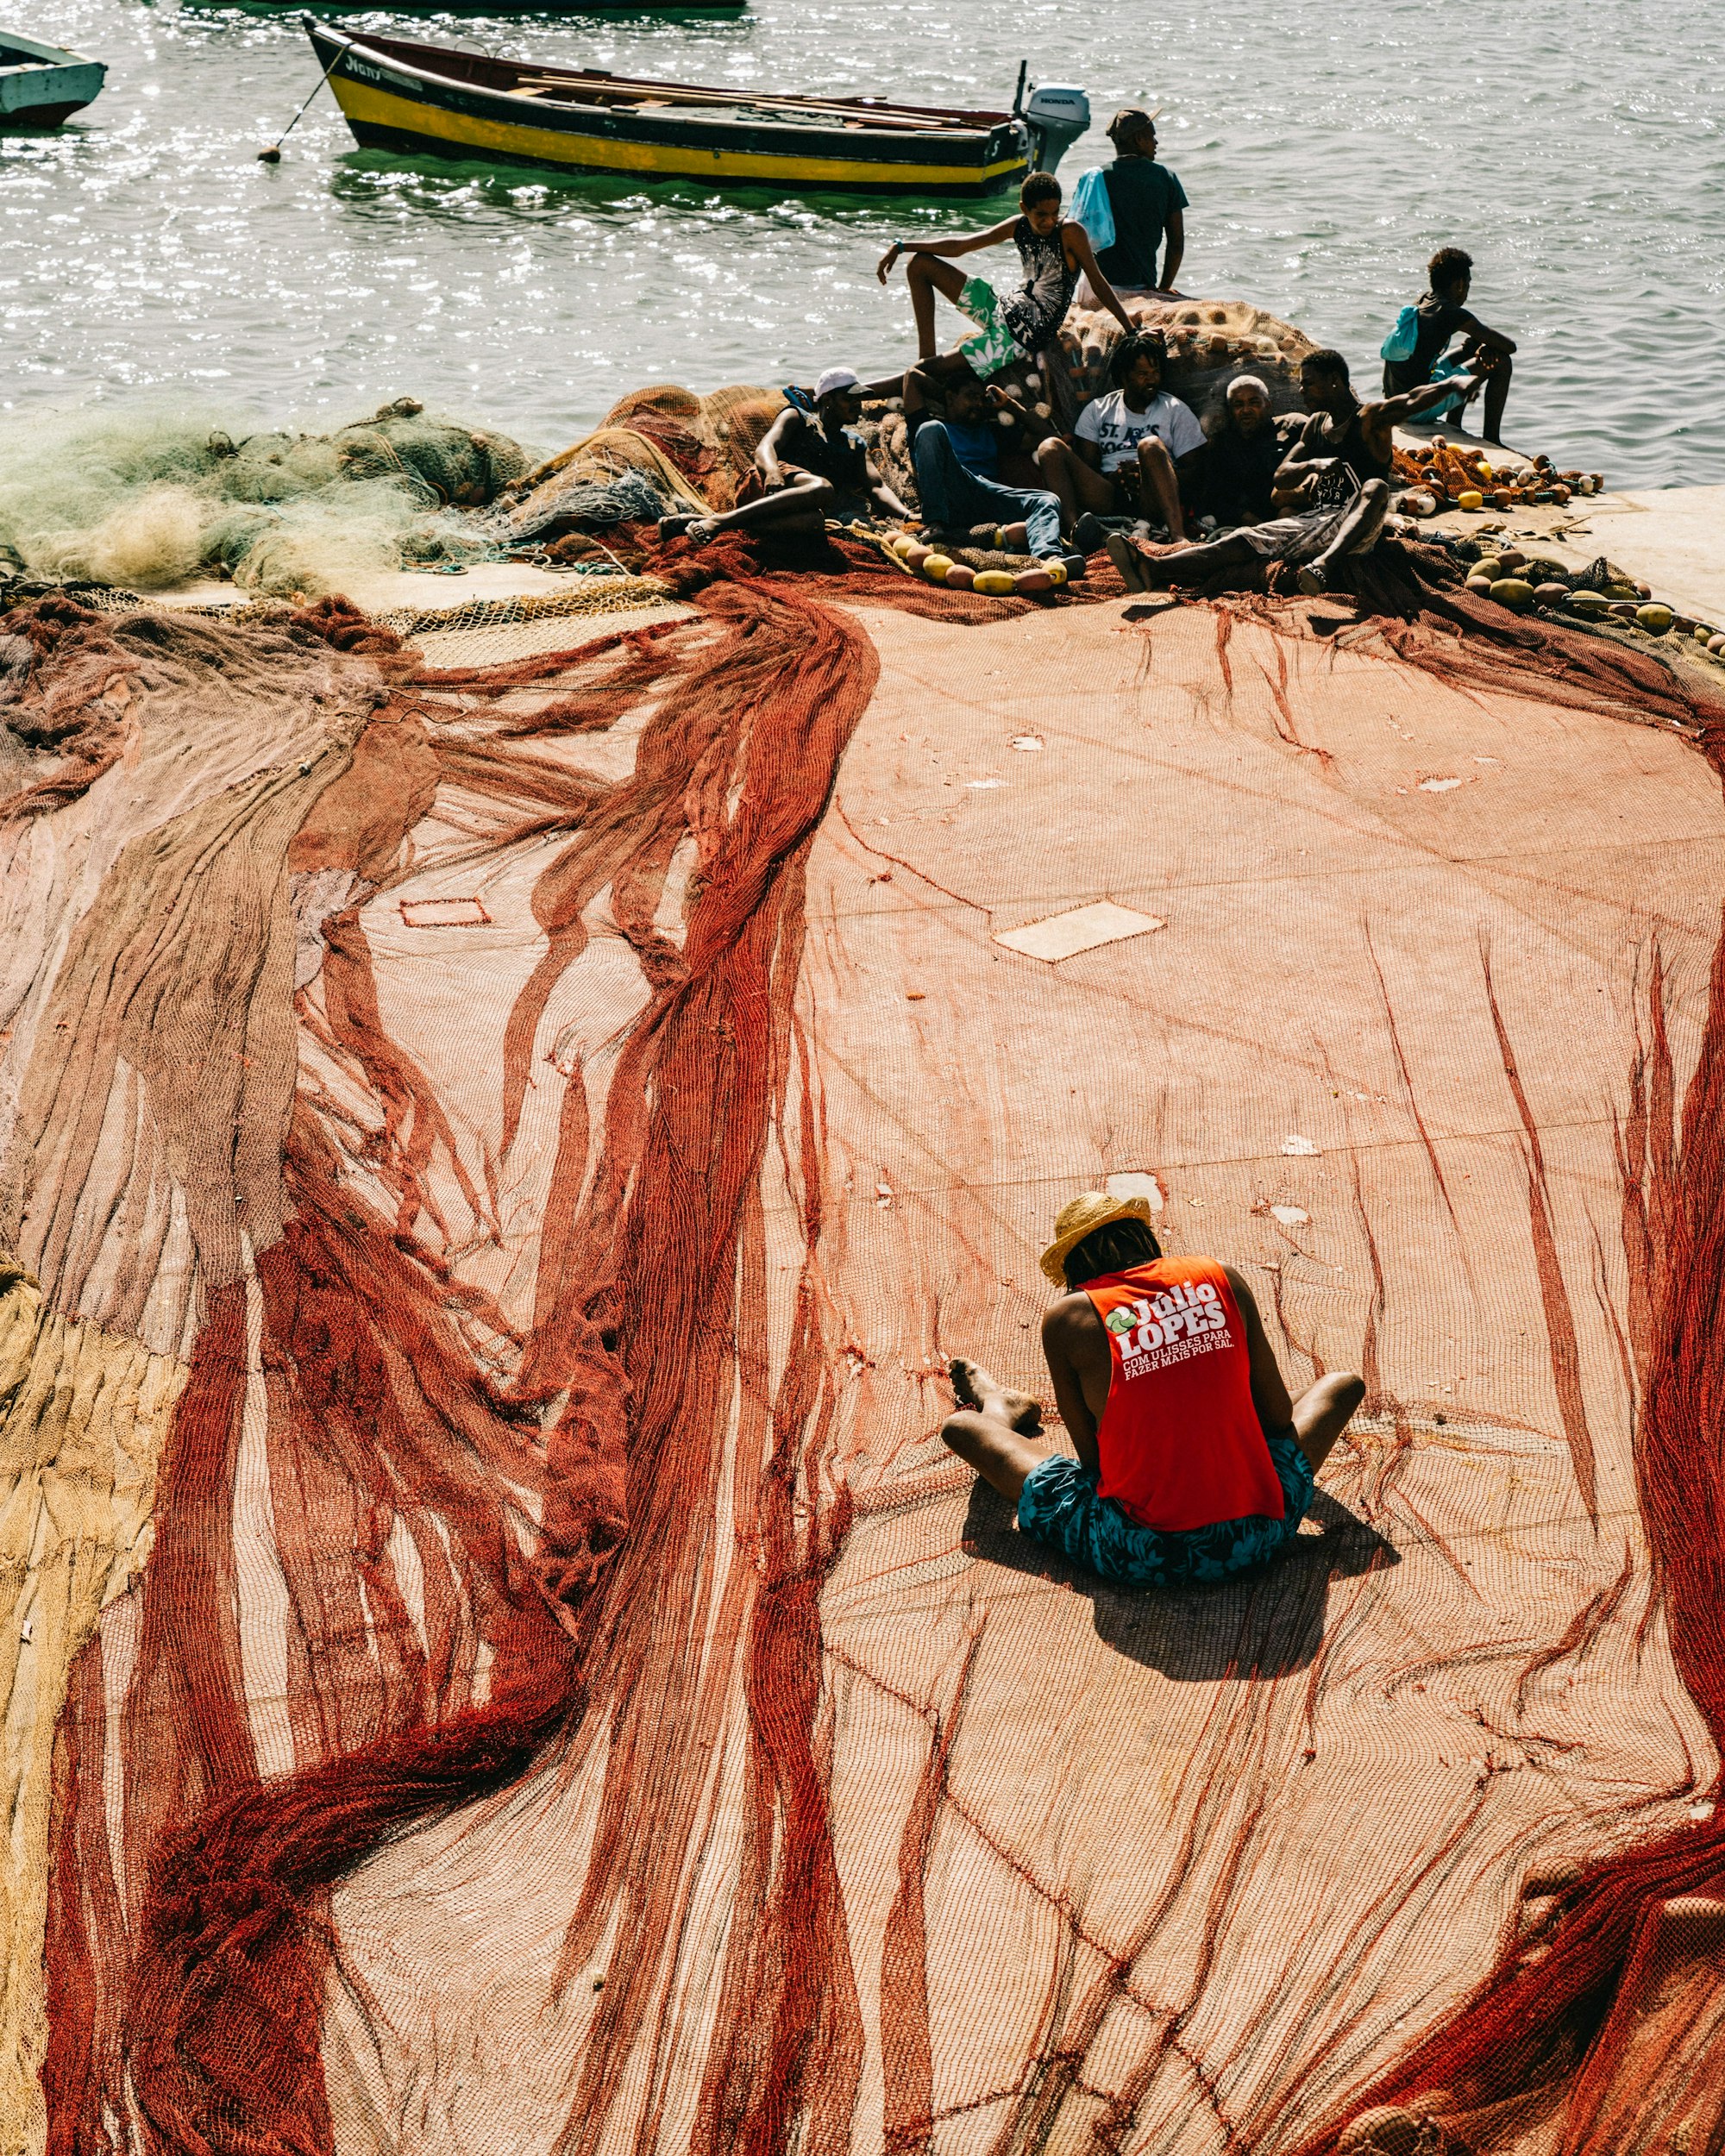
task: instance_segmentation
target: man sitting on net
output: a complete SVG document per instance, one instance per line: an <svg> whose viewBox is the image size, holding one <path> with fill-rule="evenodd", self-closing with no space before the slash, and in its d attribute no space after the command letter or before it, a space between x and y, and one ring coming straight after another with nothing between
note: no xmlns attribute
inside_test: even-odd
<svg viewBox="0 0 1725 2156"><path fill-rule="evenodd" d="M1041 1338L1057 1406L1076 1460L1039 1443L1040 1409L1034 1401L1009 1390L974 1362L954 1360L950 1375L961 1406L942 1427L943 1441L1016 1507L1019 1528L1103 1577L1125 1585L1166 1586L1220 1580L1262 1563L1291 1543L1314 1495L1314 1476L1364 1396L1363 1381L1348 1372L1327 1376L1291 1402L1250 1288L1239 1272L1206 1257L1165 1257L1151 1227L1148 1201L1086 1192L1063 1208L1041 1269L1062 1292L1044 1317Z"/></svg>
<svg viewBox="0 0 1725 2156"><path fill-rule="evenodd" d="M1036 449L1037 467L1059 498L1068 523L1077 528L1077 545L1088 554L1105 543L1099 517L1126 515L1165 526L1176 542L1186 536L1180 488L1195 485L1205 448L1204 432L1191 408L1161 387L1167 348L1160 332L1138 331L1120 340L1109 357L1111 390L1089 402L1078 415L1071 445L1052 435Z"/></svg>
<svg viewBox="0 0 1725 2156"><path fill-rule="evenodd" d="M843 367L826 369L816 383L812 416L789 404L775 418L754 453L760 492L723 514L679 513L660 519L661 539L681 536L698 545L731 530L821 538L828 518L845 523L879 514L904 521L912 515L876 469L856 424L861 414L860 379L853 370Z"/></svg>
<svg viewBox="0 0 1725 2156"><path fill-rule="evenodd" d="M1458 391L1468 400L1478 393L1494 362L1482 353L1472 375L1454 376L1377 401L1363 403L1352 389L1346 360L1336 350L1319 350L1302 362L1302 392L1309 416L1276 474L1274 501L1289 512L1200 545L1167 548L1151 553L1119 533L1109 537L1107 548L1130 590L1201 585L1219 571L1278 562L1298 566L1299 589L1312 595L1329 591L1336 567L1344 556L1366 555L1376 546L1389 509L1394 427Z"/></svg>
<svg viewBox="0 0 1725 2156"><path fill-rule="evenodd" d="M1227 383L1202 459L1199 498L1203 511L1226 530L1267 521L1276 514L1275 494L1277 476L1302 423L1290 416L1280 419L1272 412L1269 387L1259 376L1242 373Z"/></svg>
<svg viewBox="0 0 1725 2156"><path fill-rule="evenodd" d="M1052 492L1008 486L999 479L1002 415L1011 421L1016 431L1032 435L1044 429L1043 422L996 385L984 385L969 368L945 373L940 382L945 417L936 417L926 403L930 373L919 364L903 378L903 409L924 519L933 536L959 545L975 544L976 526L989 527L981 543L1063 563L1070 576L1082 575L1085 561L1063 546L1060 502Z"/></svg>

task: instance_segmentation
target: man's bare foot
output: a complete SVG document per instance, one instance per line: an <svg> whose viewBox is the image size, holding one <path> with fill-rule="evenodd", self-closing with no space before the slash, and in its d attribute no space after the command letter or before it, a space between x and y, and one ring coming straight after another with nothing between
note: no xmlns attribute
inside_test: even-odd
<svg viewBox="0 0 1725 2156"><path fill-rule="evenodd" d="M658 536L662 542L681 536L694 544L705 544L715 536L720 528L715 518L691 513L665 516L659 520Z"/></svg>
<svg viewBox="0 0 1725 2156"><path fill-rule="evenodd" d="M1034 1434L1040 1429L1041 1407L1034 1399L1005 1388L986 1369L965 1358L953 1357L950 1366L950 1378L959 1403L1004 1421L1024 1435Z"/></svg>

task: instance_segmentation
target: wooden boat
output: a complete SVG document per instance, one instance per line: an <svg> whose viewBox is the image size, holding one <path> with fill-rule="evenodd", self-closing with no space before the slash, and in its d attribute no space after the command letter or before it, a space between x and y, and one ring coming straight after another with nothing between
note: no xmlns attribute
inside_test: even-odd
<svg viewBox="0 0 1725 2156"><path fill-rule="evenodd" d="M0 30L0 130L55 127L94 100L104 85L106 64L6 30Z"/></svg>
<svg viewBox="0 0 1725 2156"><path fill-rule="evenodd" d="M565 16L701 16L739 14L747 9L750 0L391 0L391 15L478 15L492 17L528 16L551 20ZM267 16L303 16L304 0L181 0L182 9ZM323 12L376 12L378 0L318 0Z"/></svg>
<svg viewBox="0 0 1725 2156"><path fill-rule="evenodd" d="M1026 124L1011 112L919 108L865 99L800 97L687 85L487 56L480 53L371 35L355 36L305 17L309 34L356 141L367 147L447 159L719 185L929 195L979 195L1018 183L1028 168L1032 144Z"/></svg>

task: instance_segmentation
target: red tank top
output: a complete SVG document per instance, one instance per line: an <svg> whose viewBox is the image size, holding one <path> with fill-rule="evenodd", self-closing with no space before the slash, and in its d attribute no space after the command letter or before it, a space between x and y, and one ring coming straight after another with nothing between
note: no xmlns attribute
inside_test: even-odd
<svg viewBox="0 0 1725 2156"><path fill-rule="evenodd" d="M1222 1266L1207 1257L1166 1257L1086 1284L1085 1290L1107 1330L1111 1344L1110 1387L1099 1430L1100 1495L1114 1499L1140 1525L1165 1531L1186 1530L1247 1515L1283 1517L1284 1499L1251 1399L1245 1326Z"/></svg>

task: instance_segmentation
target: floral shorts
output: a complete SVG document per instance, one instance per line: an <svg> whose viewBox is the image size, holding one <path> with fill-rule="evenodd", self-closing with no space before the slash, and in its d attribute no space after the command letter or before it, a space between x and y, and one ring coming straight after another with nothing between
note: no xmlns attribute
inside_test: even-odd
<svg viewBox="0 0 1725 2156"><path fill-rule="evenodd" d="M978 377L988 378L1026 357L1007 325L1000 297L988 281L975 275L966 280L954 304L978 326L975 333L962 341L959 348Z"/></svg>
<svg viewBox="0 0 1725 2156"><path fill-rule="evenodd" d="M1075 1460L1057 1453L1041 1461L1026 1479L1018 1503L1019 1531L1055 1548L1105 1579L1121 1584L1177 1587L1225 1579L1266 1561L1293 1539L1313 1499L1314 1486L1312 1468L1293 1438L1269 1439L1270 1455L1284 1499L1284 1517L1246 1516L1185 1531L1157 1531L1134 1521L1114 1500L1099 1496L1095 1480Z"/></svg>

